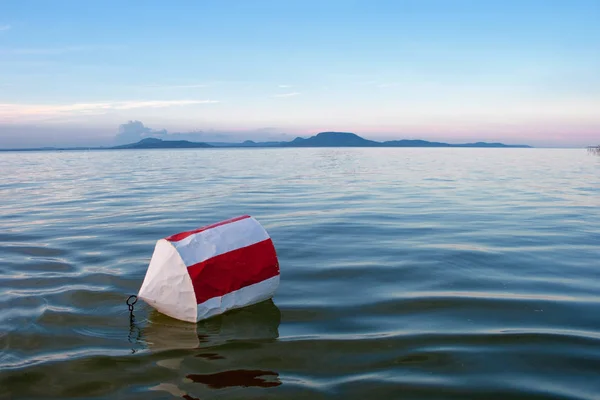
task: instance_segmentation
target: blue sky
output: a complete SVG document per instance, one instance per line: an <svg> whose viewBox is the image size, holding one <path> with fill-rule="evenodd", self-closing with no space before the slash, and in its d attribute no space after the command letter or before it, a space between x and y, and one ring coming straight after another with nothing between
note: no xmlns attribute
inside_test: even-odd
<svg viewBox="0 0 600 400"><path fill-rule="evenodd" d="M259 1L44 1L0 1L0 147L62 144L101 144L113 142L121 124L134 119L148 127L139 136L164 129L171 133L197 131L194 139L276 139L306 136L325 130L351 131L372 139L415 138L453 142L480 140L555 146L577 146L600 142L600 1L565 0L479 1L454 0L382 1Z"/></svg>

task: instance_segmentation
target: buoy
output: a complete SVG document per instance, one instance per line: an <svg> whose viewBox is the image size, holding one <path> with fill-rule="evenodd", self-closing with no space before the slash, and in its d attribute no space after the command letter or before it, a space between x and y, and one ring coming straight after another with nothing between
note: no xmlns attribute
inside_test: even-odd
<svg viewBox="0 0 600 400"><path fill-rule="evenodd" d="M280 276L279 265L274 245L268 233L254 217L243 215L194 230L180 233L158 240L141 287L137 296L159 311L169 316L183 321L196 322L235 309L258 303L272 298L279 285Z"/></svg>

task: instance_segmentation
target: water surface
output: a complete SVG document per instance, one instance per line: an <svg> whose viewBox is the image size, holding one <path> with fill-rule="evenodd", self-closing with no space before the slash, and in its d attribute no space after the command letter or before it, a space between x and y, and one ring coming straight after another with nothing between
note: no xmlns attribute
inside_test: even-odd
<svg viewBox="0 0 600 400"><path fill-rule="evenodd" d="M597 399L600 393L600 159L580 150L513 149L338 149L175 150L0 153L0 398L201 399ZM173 320L138 302L135 326L130 326L125 299L140 288L156 239L242 214L252 214L271 233L280 259L282 280L275 299L193 325Z"/></svg>

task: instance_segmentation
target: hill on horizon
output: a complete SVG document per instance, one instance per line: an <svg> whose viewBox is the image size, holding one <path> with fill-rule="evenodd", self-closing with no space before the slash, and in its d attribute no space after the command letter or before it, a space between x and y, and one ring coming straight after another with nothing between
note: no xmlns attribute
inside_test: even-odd
<svg viewBox="0 0 600 400"><path fill-rule="evenodd" d="M139 149L146 148L186 148L209 147L215 148L222 147L337 147L470 147L493 148L530 148L533 146L523 145L508 145L501 143L492 143L482 142L459 144L453 144L438 142L433 142L422 140L395 140L380 142L372 140L366 139L354 133L329 131L330 132L322 132L308 138L298 137L291 141L287 142L255 142L251 140L247 140L239 143L217 143L191 142L183 140L173 141L151 138L144 139L136 143L113 147L113 149L135 148Z"/></svg>
<svg viewBox="0 0 600 400"><path fill-rule="evenodd" d="M158 138L145 138L137 142L133 143L109 147L87 147L59 148L53 147L18 149L4 149L4 151L11 150L16 151L47 150L97 150L120 149L150 149L205 148L248 148L271 147L430 147L457 147L480 148L533 148L528 145L509 145L501 143L492 143L482 142L455 144L422 140L393 140L380 142L363 138L355 133L328 131L306 138L298 137L288 142L256 142L249 140L238 143L193 142L185 140L165 140Z"/></svg>
<svg viewBox="0 0 600 400"><path fill-rule="evenodd" d="M165 148L211 148L215 147L215 146L202 142L192 142L184 140L169 141L165 141L161 139L155 138L147 138L139 141L140 142L123 145L111 147L111 149L142 149Z"/></svg>

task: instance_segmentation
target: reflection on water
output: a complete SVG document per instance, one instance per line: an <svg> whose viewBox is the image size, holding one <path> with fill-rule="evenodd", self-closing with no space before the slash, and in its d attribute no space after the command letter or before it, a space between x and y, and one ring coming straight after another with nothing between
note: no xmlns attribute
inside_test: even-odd
<svg viewBox="0 0 600 400"><path fill-rule="evenodd" d="M140 331L139 342L153 353L158 353L181 349L195 350L186 353L184 357L177 357L159 361L159 365L180 372L180 382L164 382L153 389L163 390L187 399L195 398L179 388L183 382L193 382L212 389L221 389L229 387L258 387L267 388L281 385L277 372L266 370L226 369L215 373L194 373L196 362L190 358L200 359L210 362L225 360L226 356L218 351L224 345L235 346L236 341L246 347L250 343L257 345L274 341L279 337L280 311L270 298L266 301L242 309L234 310L194 324L174 319L151 309L147 323ZM199 370L206 369L207 364L199 364ZM186 371L185 375L180 371Z"/></svg>
<svg viewBox="0 0 600 400"><path fill-rule="evenodd" d="M196 383L202 383L214 389L220 389L233 386L252 387L264 387L262 388L275 387L281 385L281 382L277 379L273 381L268 380L269 377L279 377L277 373L271 371L249 370L233 370L210 374L188 374L186 377Z"/></svg>
<svg viewBox="0 0 600 400"><path fill-rule="evenodd" d="M195 349L212 348L221 344L234 341L275 340L280 336L278 331L281 320L281 313L272 299L241 309L234 310L194 324L177 320L151 309L147 323L141 330L139 339L153 352L177 349ZM211 357L219 356L216 354Z"/></svg>

